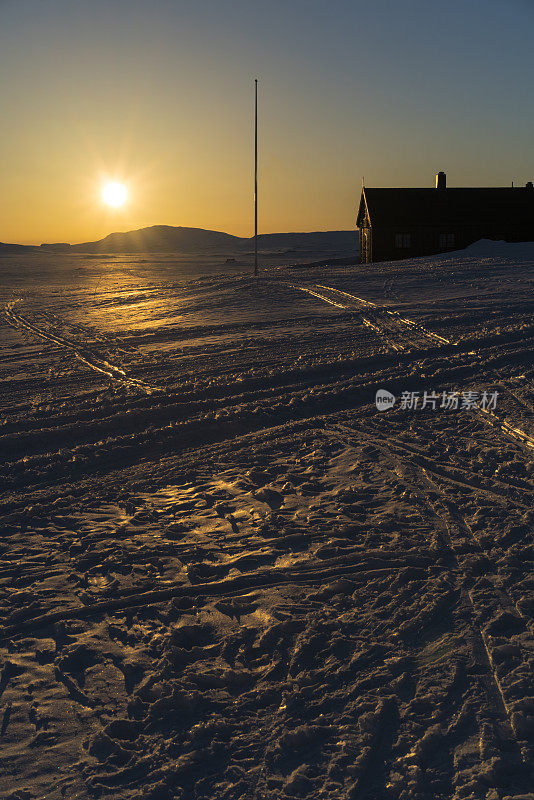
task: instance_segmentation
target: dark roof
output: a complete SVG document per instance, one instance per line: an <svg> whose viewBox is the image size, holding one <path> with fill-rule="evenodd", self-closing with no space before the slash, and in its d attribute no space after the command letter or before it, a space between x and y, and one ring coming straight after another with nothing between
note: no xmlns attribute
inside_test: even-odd
<svg viewBox="0 0 534 800"><path fill-rule="evenodd" d="M534 189L522 187L490 188L369 188L365 187L362 191L357 223L359 227L366 201L372 226L384 227L413 225L451 225L497 226L505 224L534 225Z"/></svg>

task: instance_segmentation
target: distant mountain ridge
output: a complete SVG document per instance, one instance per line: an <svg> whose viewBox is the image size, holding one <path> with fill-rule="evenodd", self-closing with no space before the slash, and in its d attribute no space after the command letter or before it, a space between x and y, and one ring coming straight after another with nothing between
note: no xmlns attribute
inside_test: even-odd
<svg viewBox="0 0 534 800"><path fill-rule="evenodd" d="M240 238L225 233L197 228L177 227L158 225L133 231L113 233L96 242L87 242L71 246L71 251L76 252L196 252L215 249L235 249Z"/></svg>
<svg viewBox="0 0 534 800"><path fill-rule="evenodd" d="M156 225L137 230L112 233L98 241L77 244L59 243L46 243L39 246L21 245L0 243L0 253L11 253L29 251L39 252L86 253L104 254L166 252L190 254L210 252L239 253L250 251L254 245L254 238L238 237L222 232L197 228ZM262 234L258 236L258 248L263 251L315 251L348 252L356 249L356 231L321 231L308 233L284 233Z"/></svg>

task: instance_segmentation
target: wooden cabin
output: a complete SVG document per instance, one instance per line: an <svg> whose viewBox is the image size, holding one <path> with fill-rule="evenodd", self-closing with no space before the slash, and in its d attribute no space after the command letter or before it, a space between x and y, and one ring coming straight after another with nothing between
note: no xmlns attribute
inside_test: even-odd
<svg viewBox="0 0 534 800"><path fill-rule="evenodd" d="M525 187L485 188L446 188L446 173L440 172L436 177L436 188L362 188L357 224L359 231L360 263L401 259L435 254L464 248L480 239L502 240L511 242L534 241L534 187L530 181Z"/></svg>

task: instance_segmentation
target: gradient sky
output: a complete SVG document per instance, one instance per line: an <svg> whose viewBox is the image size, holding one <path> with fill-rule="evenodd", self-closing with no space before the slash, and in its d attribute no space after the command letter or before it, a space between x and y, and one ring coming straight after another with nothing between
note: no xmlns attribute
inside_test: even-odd
<svg viewBox="0 0 534 800"><path fill-rule="evenodd" d="M449 185L508 185L534 179L533 0L223 0L0 0L0 100L3 120L0 130L0 242L89 241L115 231L160 224L213 228L240 235L252 235L253 78L260 78L260 232L354 228L362 177L369 186L432 186L436 170L445 169ZM101 183L108 177L127 183L131 201L121 210L105 209L100 199Z"/></svg>

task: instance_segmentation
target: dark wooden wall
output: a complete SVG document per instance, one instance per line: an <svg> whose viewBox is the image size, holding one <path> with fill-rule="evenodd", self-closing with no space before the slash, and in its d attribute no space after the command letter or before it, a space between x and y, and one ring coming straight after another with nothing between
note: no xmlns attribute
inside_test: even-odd
<svg viewBox="0 0 534 800"><path fill-rule="evenodd" d="M430 227L426 226L416 227L360 228L360 262L365 263L365 251L363 246L365 236L370 236L372 245L369 261L398 260L408 258L442 253L462 249L483 238L513 242L534 241L534 225L529 228L507 225L489 230L474 226L466 225L458 227L442 226ZM395 238L397 234L411 234L411 247L396 247ZM440 246L440 234L451 234L455 234L455 243L451 246ZM370 232L362 234L363 229Z"/></svg>

